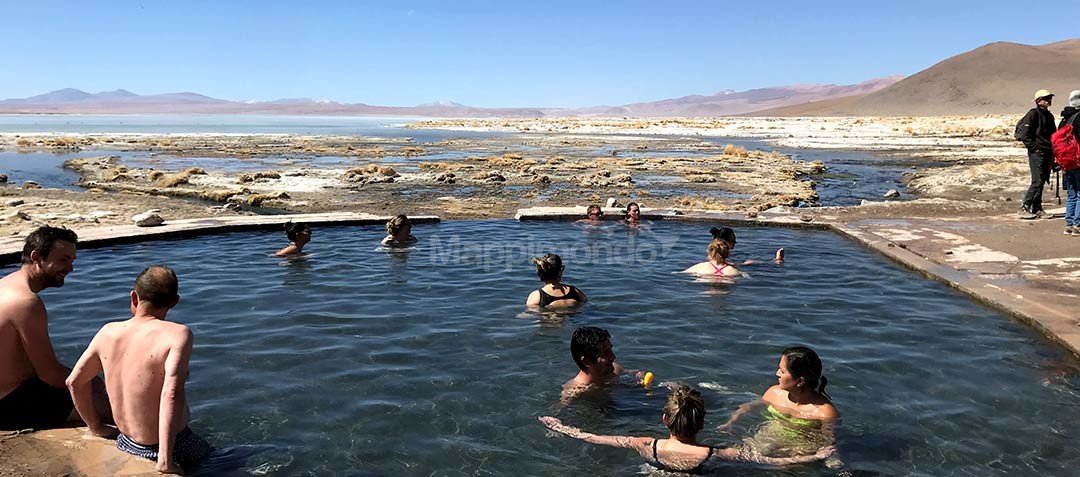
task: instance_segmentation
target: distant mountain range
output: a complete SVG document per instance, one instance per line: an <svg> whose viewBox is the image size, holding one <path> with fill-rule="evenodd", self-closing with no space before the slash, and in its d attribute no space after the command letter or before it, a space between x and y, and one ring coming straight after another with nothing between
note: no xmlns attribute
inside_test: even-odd
<svg viewBox="0 0 1080 477"><path fill-rule="evenodd" d="M582 108L481 108L443 101L408 107L377 106L360 103L349 104L306 98L294 98L269 101L229 101L189 92L145 95L139 95L123 89L92 94L81 90L68 88L26 98L0 100L0 113L107 114L197 113L210 114L357 115L452 117L549 117L572 116L699 117L735 115L771 108L868 93L889 86L903 77L895 76L873 80L854 85L827 85L817 84L771 87L738 92L728 90L707 96L699 95L619 106L601 106Z"/></svg>
<svg viewBox="0 0 1080 477"><path fill-rule="evenodd" d="M0 113L83 113L87 114L168 113L277 114L308 115L367 115L447 117L549 117L570 116L705 117L736 115L777 116L957 115L997 113L1020 113L1031 107L1033 91L1045 88L1059 94L1055 111L1066 102L1069 91L1080 88L1080 38L1037 46L1003 42L992 43L949 58L909 77L891 76L852 85L793 85L762 88L739 92L727 90L711 95L697 95L617 106L598 106L582 108L478 108L451 102L438 102L409 107L378 106L359 103L349 104L304 98L259 102L227 101L189 92L148 95L139 95L123 89L93 94L75 89L65 89L27 98L0 100Z"/></svg>
<svg viewBox="0 0 1080 477"><path fill-rule="evenodd" d="M1002 113L1022 113L1034 106L1033 93L1039 89L1048 89L1057 95L1052 111L1056 115L1067 102L1070 90L1080 90L1080 38L1036 46L1004 42L991 43L947 59L885 88L866 94L830 99L752 112L762 116L864 116L869 115L902 116L960 115Z"/></svg>

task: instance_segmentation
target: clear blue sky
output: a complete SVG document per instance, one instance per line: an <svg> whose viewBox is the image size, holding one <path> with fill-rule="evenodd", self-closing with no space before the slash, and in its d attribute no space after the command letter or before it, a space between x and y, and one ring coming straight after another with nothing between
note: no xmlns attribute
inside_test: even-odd
<svg viewBox="0 0 1080 477"><path fill-rule="evenodd" d="M4 45L0 98L24 97L70 86L92 92L124 88L140 94L191 91L231 100L264 100L299 97L400 106L445 100L483 107L609 105L793 83L852 83L893 74L912 74L943 59L993 41L1042 44L1080 35L1080 30L1063 20L1068 2L942 1L588 1L438 1L326 2L168 1L144 0L140 2L3 0L0 44Z"/></svg>

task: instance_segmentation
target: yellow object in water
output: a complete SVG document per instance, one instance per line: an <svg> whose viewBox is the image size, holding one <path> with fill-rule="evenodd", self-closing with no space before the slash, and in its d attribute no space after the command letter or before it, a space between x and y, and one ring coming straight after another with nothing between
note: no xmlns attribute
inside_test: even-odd
<svg viewBox="0 0 1080 477"><path fill-rule="evenodd" d="M644 387L649 387L652 382L654 378L654 376L652 372L646 372L643 378L642 383Z"/></svg>

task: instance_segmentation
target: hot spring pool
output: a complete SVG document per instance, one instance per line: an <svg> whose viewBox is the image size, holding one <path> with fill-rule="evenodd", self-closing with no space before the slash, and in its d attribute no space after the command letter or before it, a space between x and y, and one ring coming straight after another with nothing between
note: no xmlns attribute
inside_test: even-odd
<svg viewBox="0 0 1080 477"><path fill-rule="evenodd" d="M643 460L629 451L594 446L548 433L535 417L553 413L592 432L663 436L660 411L667 392L628 386L615 388L606 400L581 400L559 411L560 386L577 372L567 347L576 326L593 325L610 329L619 362L629 368L652 370L660 380L679 380L701 387L709 412L702 440L711 444L735 444L744 434L724 435L712 431L737 406L771 386L780 350L798 342L815 348L823 357L830 393L844 419L837 436L844 469L828 469L818 464L775 469L733 465L728 475L1033 475L1070 475L1080 462L1075 450L1080 433L1080 382L1076 360L1036 332L933 281L921 278L846 239L827 232L762 228L740 228L736 259L769 257L776 246L786 246L789 260L781 267L768 263L743 268L753 276L732 286L708 285L672 273L700 260L709 238L706 224L654 223L649 230L632 232L617 223L589 229L567 223L471 221L415 226L420 246L404 255L377 250L382 227L316 228L305 258L285 260L268 256L285 242L282 233L238 233L83 250L65 287L44 292L54 343L63 363L72 364L104 321L128 318L128 293L137 272L150 263L167 263L179 272L181 302L169 317L192 327L196 340L188 391L194 428L225 452L202 469L206 475L623 475L642 473ZM525 296L539 285L528 256L557 251L567 263L566 281L582 288L592 301L578 314L556 317L523 313Z"/></svg>

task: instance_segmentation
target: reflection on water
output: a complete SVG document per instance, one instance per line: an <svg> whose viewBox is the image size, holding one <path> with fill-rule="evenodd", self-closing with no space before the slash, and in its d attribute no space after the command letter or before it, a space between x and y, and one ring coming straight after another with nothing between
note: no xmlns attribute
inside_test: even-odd
<svg viewBox="0 0 1080 477"><path fill-rule="evenodd" d="M654 372L657 380L699 383L709 412L701 439L710 445L737 445L749 437L777 451L813 443L751 421L731 435L714 431L736 408L772 385L779 351L791 344L807 344L822 355L833 398L844 420L836 435L843 466L839 471L816 464L785 468L725 467L724 475L762 476L907 475L1069 475L1080 459L1072 450L1080 436L1080 378L1075 359L1033 331L828 232L781 229L739 229L738 257L768 257L781 245L793 252L782 268L768 263L747 267L752 277L725 286L726 293L704 293L713 287L676 272L700 261L710 238L707 224L657 223L631 238L622 224L604 224L598 233L571 224L476 221L413 226L420 243L404 256L377 250L383 227L323 227L297 260L267 256L280 245L280 232L238 233L83 250L65 286L42 293L50 314L50 331L61 362L71 365L103 322L128 317L128 294L137 271L152 263L166 263L178 270L182 300L169 318L190 325L196 337L188 395L192 405L193 428L240 463L212 467L211 475L629 475L641 470L638 456L549 435L535 418L556 411L565 422L596 433L665 436L660 414L667 392L626 382L557 409L562 385L578 371L569 353L569 338L578 325L608 328L620 365ZM551 251L564 255L567 281L587 292L591 301L575 315L523 314L525 297L539 285L530 258Z"/></svg>

